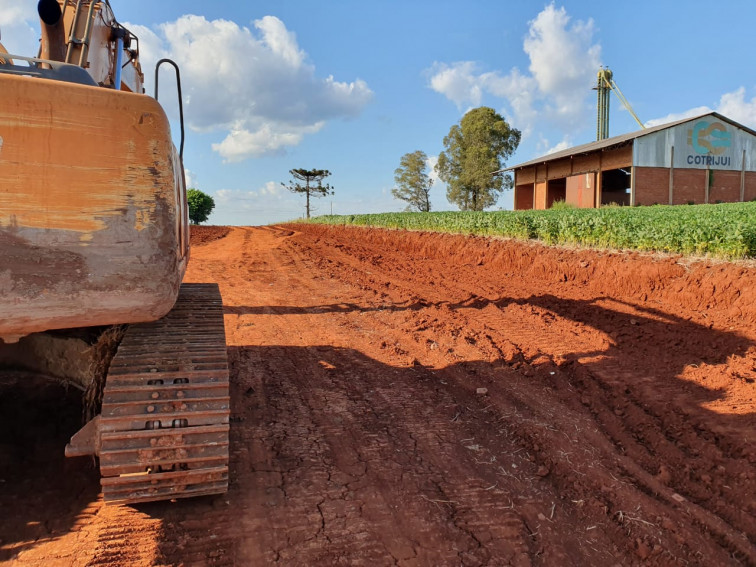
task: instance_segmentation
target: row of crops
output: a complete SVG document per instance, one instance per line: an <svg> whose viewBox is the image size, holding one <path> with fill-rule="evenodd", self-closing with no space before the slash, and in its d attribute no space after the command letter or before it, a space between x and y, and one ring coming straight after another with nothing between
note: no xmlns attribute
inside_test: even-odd
<svg viewBox="0 0 756 567"><path fill-rule="evenodd" d="M391 213L335 216L321 216L308 221L313 223L366 226L399 229L441 231L468 234L499 236L525 240L534 239L549 244L576 245L606 248L669 252L732 259L756 257L756 202L703 205L630 207L607 207L599 209L553 209L541 211L447 212L415 213Z"/></svg>

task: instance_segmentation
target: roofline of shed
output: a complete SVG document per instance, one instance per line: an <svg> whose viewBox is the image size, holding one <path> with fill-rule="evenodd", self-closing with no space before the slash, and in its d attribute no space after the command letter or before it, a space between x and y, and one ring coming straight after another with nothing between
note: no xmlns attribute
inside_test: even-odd
<svg viewBox="0 0 756 567"><path fill-rule="evenodd" d="M493 175L535 165L543 164L560 159L591 153L595 151L621 146L631 142L638 138L695 120L708 116L713 116L751 134L756 137L756 131L743 125L716 112L712 111L648 128L577 146L563 150L495 171Z"/></svg>

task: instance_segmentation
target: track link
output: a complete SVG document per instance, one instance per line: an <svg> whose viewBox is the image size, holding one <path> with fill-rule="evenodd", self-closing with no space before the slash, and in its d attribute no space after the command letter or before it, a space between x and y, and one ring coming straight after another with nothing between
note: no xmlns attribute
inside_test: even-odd
<svg viewBox="0 0 756 567"><path fill-rule="evenodd" d="M175 307L163 319L150 323L130 325L111 364L104 390L100 427L101 434L100 463L102 490L106 502L134 503L222 493L228 490L229 420L228 368L221 296L217 284L182 284Z"/></svg>

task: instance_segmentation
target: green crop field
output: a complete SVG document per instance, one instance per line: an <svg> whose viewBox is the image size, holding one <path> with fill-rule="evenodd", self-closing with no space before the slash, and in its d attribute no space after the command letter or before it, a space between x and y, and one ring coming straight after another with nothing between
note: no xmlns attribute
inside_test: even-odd
<svg viewBox="0 0 756 567"><path fill-rule="evenodd" d="M311 223L366 226L399 229L441 231L455 233L498 236L525 240L534 239L549 244L575 245L604 248L667 252L729 259L756 258L756 202L700 205L629 207L607 207L599 209L578 209L566 208L537 211L453 212L367 214L363 215L322 216L311 219Z"/></svg>

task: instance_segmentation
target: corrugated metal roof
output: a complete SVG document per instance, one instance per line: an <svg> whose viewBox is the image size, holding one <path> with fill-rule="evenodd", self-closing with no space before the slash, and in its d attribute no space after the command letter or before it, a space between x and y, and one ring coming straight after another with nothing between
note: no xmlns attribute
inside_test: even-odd
<svg viewBox="0 0 756 567"><path fill-rule="evenodd" d="M571 157L615 146L619 146L641 137L691 121L698 120L705 116L713 116L749 133L756 136L756 131L750 129L726 117L715 112L710 112L698 115L625 134L577 146L553 153L519 164L507 167L495 172L494 174L548 162L567 157Z"/></svg>

